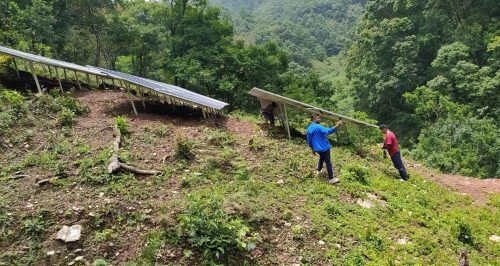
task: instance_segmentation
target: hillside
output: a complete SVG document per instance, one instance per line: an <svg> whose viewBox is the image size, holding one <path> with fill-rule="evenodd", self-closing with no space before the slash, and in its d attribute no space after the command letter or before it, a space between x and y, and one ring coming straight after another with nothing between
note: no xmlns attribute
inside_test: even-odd
<svg viewBox="0 0 500 266"><path fill-rule="evenodd" d="M442 176L415 163L406 162L412 179L401 184L389 161L382 160L379 148L374 144L362 158L352 146L335 146L332 152L336 172L342 182L337 186L328 185L324 177L313 177L312 170L316 162L304 140L299 137L287 141L282 133L257 126L255 117L235 114L216 122L203 120L197 113L186 110L174 110L150 103L138 116L132 116L127 96L119 91L84 90L62 97L55 92L50 96L20 95L3 89L0 94L1 118L16 117L10 122L2 121L0 151L0 265L88 265L196 265L209 261L232 265L254 264L261 265L407 265L456 265L459 259L458 250L463 248L467 250L472 265L500 265L500 243L493 240L500 226L500 194L477 193L478 201L467 195L457 193L423 176ZM141 167L163 171L159 176L137 176L127 173L112 175L106 173L113 137L113 128L116 116L127 116L122 128L130 132L121 148L120 158L126 162ZM54 238L63 225L82 225L81 239L74 243L65 244ZM492 189L498 188L498 180L475 180ZM64 115L64 108L81 111L78 117ZM36 181L58 176L47 184L38 185Z"/></svg>
<svg viewBox="0 0 500 266"><path fill-rule="evenodd" d="M320 0L304 1L271 0L265 1L211 0L209 2L224 9L231 19L235 27L236 38L252 44L260 44L270 41L274 41L289 52L295 62L305 65L309 65L311 60L323 60L349 48L355 33L355 27L363 14L366 1L352 0L332 0L324 1Z"/></svg>

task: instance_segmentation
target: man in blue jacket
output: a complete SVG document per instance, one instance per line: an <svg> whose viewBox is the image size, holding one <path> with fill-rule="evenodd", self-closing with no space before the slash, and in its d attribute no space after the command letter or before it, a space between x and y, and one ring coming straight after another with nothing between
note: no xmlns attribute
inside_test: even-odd
<svg viewBox="0 0 500 266"><path fill-rule="evenodd" d="M341 126L343 122L340 120L336 123L335 127L327 128L319 124L321 120L319 114L315 114L311 116L312 123L307 127L307 139L308 143L311 148L314 156L317 152L320 155L319 159L316 175L319 175L323 167L323 163L326 163L329 181L331 184L335 184L339 182L339 179L334 177L333 169L331 161L330 150L331 146L328 139L327 140L327 135L334 133L337 129L337 127Z"/></svg>

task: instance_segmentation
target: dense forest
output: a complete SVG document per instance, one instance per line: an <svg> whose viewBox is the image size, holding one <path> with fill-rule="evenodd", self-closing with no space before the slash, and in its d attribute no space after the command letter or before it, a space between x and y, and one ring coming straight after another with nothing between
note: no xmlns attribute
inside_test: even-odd
<svg viewBox="0 0 500 266"><path fill-rule="evenodd" d="M276 41L282 47L290 53L295 62L305 65L309 65L311 59L323 60L331 56L337 55L340 51L348 49L355 31L355 27L364 12L363 6L366 1L352 0L336 0L324 1L320 0L304 1L288 1L284 0L252 1L212 0L211 3L217 4L228 11L235 26L236 36L251 44L260 44L270 40Z"/></svg>
<svg viewBox="0 0 500 266"><path fill-rule="evenodd" d="M412 156L444 171L484 177L500 177L500 127L499 123L500 83L500 40L499 3L493 0L469 1L428 0L424 1L400 0L350 1L344 0L286 1L274 0L264 1L198 0L146 1L76 0L22 0L0 2L0 43L7 46L77 63L102 66L178 85L230 103L232 109L257 110L256 102L247 96L247 91L254 86L293 97L341 113L372 118L389 124L398 134L404 147Z"/></svg>

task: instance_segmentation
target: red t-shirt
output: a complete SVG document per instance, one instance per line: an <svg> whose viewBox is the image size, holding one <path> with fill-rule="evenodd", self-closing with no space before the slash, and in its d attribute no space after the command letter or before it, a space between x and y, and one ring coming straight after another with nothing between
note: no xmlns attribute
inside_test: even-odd
<svg viewBox="0 0 500 266"><path fill-rule="evenodd" d="M390 156L393 156L398 150L398 143L395 134L391 131L388 130L386 135L385 142L386 145L392 145L387 150Z"/></svg>

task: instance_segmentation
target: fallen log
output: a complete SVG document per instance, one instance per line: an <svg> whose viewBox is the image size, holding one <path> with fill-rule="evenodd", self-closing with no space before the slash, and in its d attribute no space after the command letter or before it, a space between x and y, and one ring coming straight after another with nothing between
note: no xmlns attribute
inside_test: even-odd
<svg viewBox="0 0 500 266"><path fill-rule="evenodd" d="M155 175L160 174L163 172L152 170L145 170L134 167L124 163L120 162L119 159L118 155L121 142L121 133L118 127L115 124L114 131L115 135L115 139L113 143L113 151L108 168L108 172L109 174L113 174L121 170L122 169L127 171L130 172L141 175Z"/></svg>

